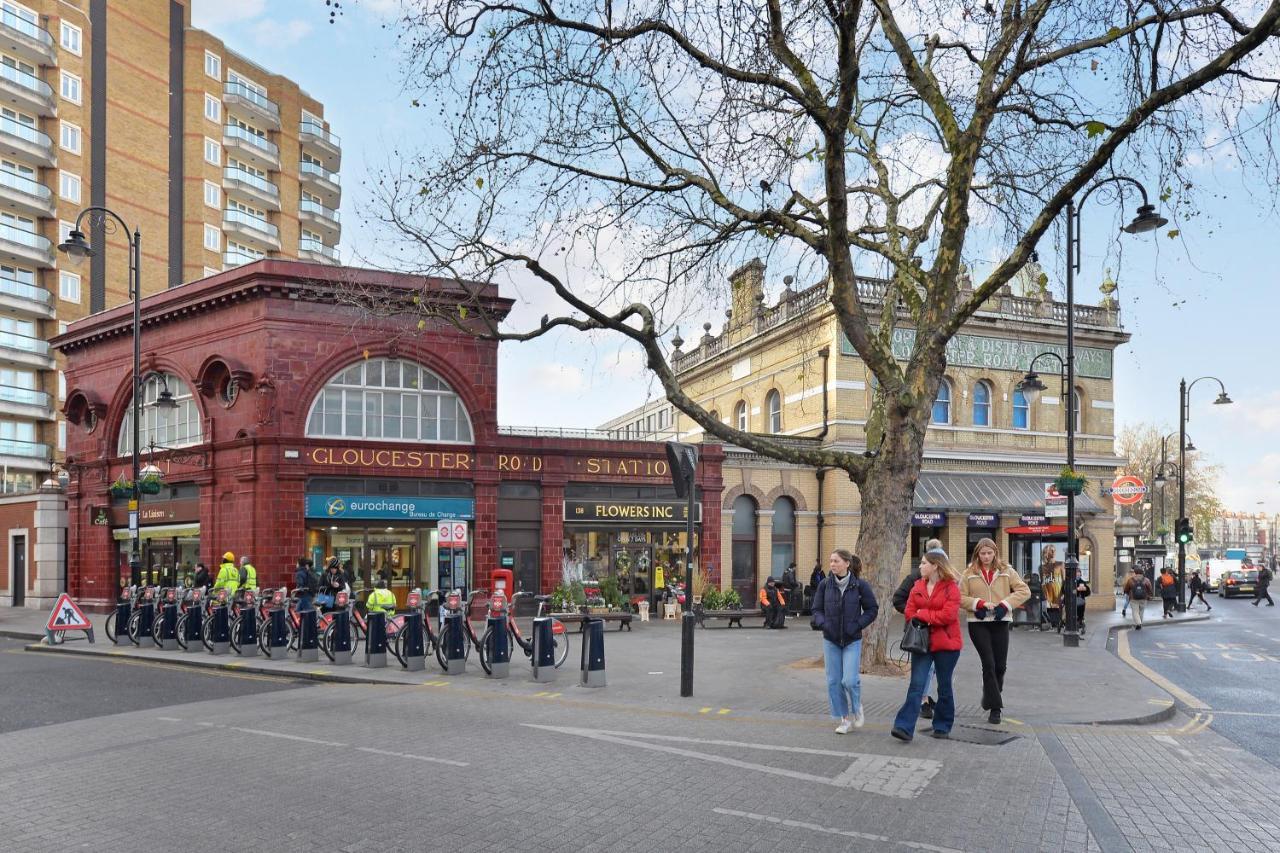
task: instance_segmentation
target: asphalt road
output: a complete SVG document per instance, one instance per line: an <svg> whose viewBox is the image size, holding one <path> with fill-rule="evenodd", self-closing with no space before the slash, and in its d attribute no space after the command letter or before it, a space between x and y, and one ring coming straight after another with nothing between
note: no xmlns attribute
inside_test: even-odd
<svg viewBox="0 0 1280 853"><path fill-rule="evenodd" d="M1280 607L1252 606L1249 598L1222 599L1210 597L1212 618L1209 622L1181 626L1174 630L1150 630L1129 633L1131 651L1138 659L1210 707L1212 716L1210 727L1246 750L1280 768L1280 655ZM1147 621L1159 622L1160 611L1148 605Z"/></svg>
<svg viewBox="0 0 1280 853"><path fill-rule="evenodd" d="M100 660L68 655L40 654L22 651L26 641L0 638L0 720L0 734L118 713L169 706L179 702L197 702L209 699L245 696L294 688L302 682L232 673L206 672L148 663L109 659Z"/></svg>

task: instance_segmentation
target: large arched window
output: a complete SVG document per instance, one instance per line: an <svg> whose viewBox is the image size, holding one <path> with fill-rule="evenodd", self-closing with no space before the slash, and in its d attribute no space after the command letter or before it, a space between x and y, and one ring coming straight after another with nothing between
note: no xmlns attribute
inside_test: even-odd
<svg viewBox="0 0 1280 853"><path fill-rule="evenodd" d="M951 383L944 378L940 383L935 401L932 408L932 424L949 424L951 420L951 404L952 396Z"/></svg>
<svg viewBox="0 0 1280 853"><path fill-rule="evenodd" d="M773 504L771 572L772 577L781 577L786 568L795 561L795 537L796 527L795 504L790 498L780 497Z"/></svg>
<svg viewBox="0 0 1280 853"><path fill-rule="evenodd" d="M782 431L782 409L780 393L776 390L771 390L766 397L766 408L768 415L768 432L774 434L780 434Z"/></svg>
<svg viewBox="0 0 1280 853"><path fill-rule="evenodd" d="M732 516L731 570L732 588L738 592L745 607L755 607L757 578L757 503L750 495L740 495L734 500Z"/></svg>
<svg viewBox="0 0 1280 853"><path fill-rule="evenodd" d="M1026 430L1030 428L1030 407L1028 399L1022 389L1014 389L1012 396L1012 425L1013 429Z"/></svg>
<svg viewBox="0 0 1280 853"><path fill-rule="evenodd" d="M142 416L140 434L140 449L144 451L153 444L166 448L182 447L200 444L203 439L200 413L190 388L185 382L171 374L152 373L142 385ZM120 430L117 447L119 456L132 454L133 400L130 399ZM156 404L163 389L168 390L176 406L159 408Z"/></svg>
<svg viewBox="0 0 1280 853"><path fill-rule="evenodd" d="M390 441L469 443L473 441L472 425L464 405L450 386L432 371L411 362L397 360L373 359L352 365L333 377L316 397L308 416L307 437L360 438Z"/></svg>
<svg viewBox="0 0 1280 853"><path fill-rule="evenodd" d="M980 381L975 384L973 392L973 426L987 427L991 426L991 409L992 387L987 381Z"/></svg>
<svg viewBox="0 0 1280 853"><path fill-rule="evenodd" d="M748 413L746 401L741 401L735 406L734 415L735 424L737 429L744 432L748 430Z"/></svg>

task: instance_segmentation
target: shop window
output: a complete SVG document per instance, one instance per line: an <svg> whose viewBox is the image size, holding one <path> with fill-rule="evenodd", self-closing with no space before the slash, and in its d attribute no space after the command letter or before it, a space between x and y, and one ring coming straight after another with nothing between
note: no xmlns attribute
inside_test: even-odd
<svg viewBox="0 0 1280 853"><path fill-rule="evenodd" d="M990 384L984 381L980 381L974 386L973 397L973 426L987 427L991 425L991 404L992 390Z"/></svg>
<svg viewBox="0 0 1280 853"><path fill-rule="evenodd" d="M1015 429L1025 430L1029 429L1030 411L1029 402L1024 392L1019 389L1015 389L1012 396L1012 427Z"/></svg>
<svg viewBox="0 0 1280 853"><path fill-rule="evenodd" d="M782 409L780 393L776 390L769 392L766 398L766 407L768 414L768 431L773 434L780 434L782 431Z"/></svg>
<svg viewBox="0 0 1280 853"><path fill-rule="evenodd" d="M782 497L776 500L773 506L771 572L772 577L781 577L786 568L795 561L795 504L790 498Z"/></svg>
<svg viewBox="0 0 1280 853"><path fill-rule="evenodd" d="M151 374L143 386L142 417L140 433L140 447L144 450L153 443L161 447L169 448L189 446L201 443L203 439L200 413L189 386L175 375L167 374ZM132 453L132 431L133 403L131 399L121 424L117 447L119 456ZM155 406L162 390L167 388L177 406L170 408Z"/></svg>
<svg viewBox="0 0 1280 853"><path fill-rule="evenodd" d="M933 423L938 424L951 424L951 383L944 379L938 386L938 396L933 399Z"/></svg>
<svg viewBox="0 0 1280 853"><path fill-rule="evenodd" d="M312 437L368 438L388 441L469 443L473 441L473 431L469 415L463 403L449 385L433 372L412 362L381 359L374 359L351 365L329 381L313 401L308 419L307 436Z"/></svg>

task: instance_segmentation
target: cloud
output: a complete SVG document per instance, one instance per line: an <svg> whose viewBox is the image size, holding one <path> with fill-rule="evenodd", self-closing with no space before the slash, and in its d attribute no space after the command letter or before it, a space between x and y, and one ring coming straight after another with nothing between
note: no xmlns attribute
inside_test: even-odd
<svg viewBox="0 0 1280 853"><path fill-rule="evenodd" d="M196 0L192 10L193 23L199 27L209 29L254 19L262 15L266 8L266 0Z"/></svg>
<svg viewBox="0 0 1280 853"><path fill-rule="evenodd" d="M293 19L282 22L267 18L253 25L251 32L251 38L260 47L288 48L298 43L312 33L312 26L309 22L299 19Z"/></svg>

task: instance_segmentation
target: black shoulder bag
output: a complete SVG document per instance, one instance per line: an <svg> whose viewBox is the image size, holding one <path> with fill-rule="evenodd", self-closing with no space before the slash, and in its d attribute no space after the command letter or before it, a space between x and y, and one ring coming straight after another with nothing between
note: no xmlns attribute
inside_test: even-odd
<svg viewBox="0 0 1280 853"><path fill-rule="evenodd" d="M900 649L905 652L914 653L928 653L929 649L930 631L929 626L924 624L916 624L915 620L909 620L905 623L903 636L900 642Z"/></svg>

